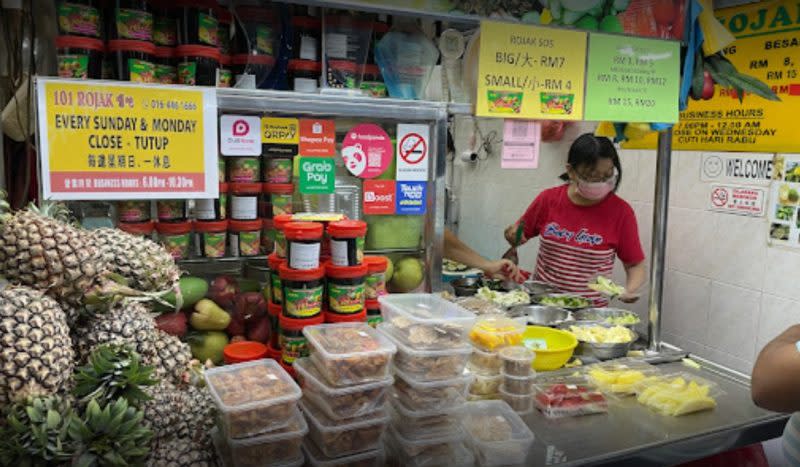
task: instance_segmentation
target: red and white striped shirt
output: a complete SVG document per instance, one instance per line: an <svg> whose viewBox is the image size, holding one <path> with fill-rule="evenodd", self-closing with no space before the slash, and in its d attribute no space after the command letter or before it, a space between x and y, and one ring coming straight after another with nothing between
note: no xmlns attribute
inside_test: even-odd
<svg viewBox="0 0 800 467"><path fill-rule="evenodd" d="M540 248L534 275L535 279L549 283L566 292L578 294L593 300L596 306L605 306L609 303L602 295L589 289L587 285L600 275L611 277L616 256L625 264L634 265L643 261L645 257L641 247L635 215L629 204L613 193L594 206L578 206L570 200L567 193L568 185L562 185L544 191L533 201L520 220L524 225L524 235L527 240L540 235Z"/></svg>

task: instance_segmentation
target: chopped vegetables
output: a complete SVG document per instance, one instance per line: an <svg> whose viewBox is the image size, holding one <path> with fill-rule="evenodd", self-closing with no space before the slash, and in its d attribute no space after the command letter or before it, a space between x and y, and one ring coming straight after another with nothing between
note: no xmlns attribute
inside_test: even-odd
<svg viewBox="0 0 800 467"><path fill-rule="evenodd" d="M609 327L599 326L571 326L570 331L579 341L591 343L606 344L618 344L627 343L633 340L633 335L628 328L620 326Z"/></svg>
<svg viewBox="0 0 800 467"><path fill-rule="evenodd" d="M541 305L553 306L563 308L574 309L585 308L591 306L591 301L584 297L572 295L551 295L543 297L540 301Z"/></svg>
<svg viewBox="0 0 800 467"><path fill-rule="evenodd" d="M589 284L588 286L590 289L608 296L612 297L620 295L626 291L624 287L615 283L611 280L603 276L598 276L594 282Z"/></svg>
<svg viewBox="0 0 800 467"><path fill-rule="evenodd" d="M503 292L492 290L487 287L483 287L478 290L477 296L501 306L506 307L510 307L518 305L530 304L530 298L528 294L522 290L517 289L509 292Z"/></svg>
<svg viewBox="0 0 800 467"><path fill-rule="evenodd" d="M639 324L640 320L638 316L632 313L620 316L613 316L609 317L604 320L605 323L617 326L625 326Z"/></svg>

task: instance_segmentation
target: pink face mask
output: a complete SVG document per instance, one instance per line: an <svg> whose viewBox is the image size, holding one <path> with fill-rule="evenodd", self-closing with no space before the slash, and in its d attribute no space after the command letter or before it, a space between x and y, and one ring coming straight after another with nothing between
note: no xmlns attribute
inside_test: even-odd
<svg viewBox="0 0 800 467"><path fill-rule="evenodd" d="M604 199L610 193L613 191L616 184L617 176L616 174L606 181L596 182L589 182L578 178L576 184L577 192L585 199L593 201L598 201Z"/></svg>

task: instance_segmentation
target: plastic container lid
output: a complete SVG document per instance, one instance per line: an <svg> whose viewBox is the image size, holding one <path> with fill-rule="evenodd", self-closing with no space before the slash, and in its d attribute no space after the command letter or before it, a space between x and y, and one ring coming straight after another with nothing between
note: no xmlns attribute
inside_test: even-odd
<svg viewBox="0 0 800 467"><path fill-rule="evenodd" d="M271 443L301 437L300 432L304 430L306 434L308 430L307 425L301 413L296 409L296 414L292 416L298 416L302 421L291 420L289 426L295 428L300 426L301 428L289 430L285 429L246 439L231 439L224 436L218 427L213 427L209 432L213 444L222 466L228 466L235 465L231 456L231 448L243 449L247 449L253 446L261 446L265 443ZM270 463L270 467L303 467L305 459L302 453L295 459L279 463ZM284 434L289 435L289 438L282 438L276 439L272 438Z"/></svg>
<svg viewBox="0 0 800 467"><path fill-rule="evenodd" d="M423 324L445 322L470 326L476 319L476 315L459 306L436 295L426 294L394 294L380 297L379 301L382 307L386 307L403 315L415 322L419 322Z"/></svg>
<svg viewBox="0 0 800 467"><path fill-rule="evenodd" d="M232 59L230 55L221 54L219 62L220 62L220 65L226 66L226 67L231 65L232 63Z"/></svg>
<svg viewBox="0 0 800 467"><path fill-rule="evenodd" d="M389 261L387 257L383 256L365 256L363 262L368 267L368 271L370 274L375 273L385 272L387 270Z"/></svg>
<svg viewBox="0 0 800 467"><path fill-rule="evenodd" d="M342 421L336 421L331 419L318 409L303 399L298 402L301 411L305 414L308 421L320 431L325 433L340 432L345 432L362 428L383 424L388 424L389 417L385 410L379 410L371 414Z"/></svg>
<svg viewBox="0 0 800 467"><path fill-rule="evenodd" d="M381 388L389 388L394 382L394 378L390 376L383 380L354 385L338 387L330 386L325 378L319 372L311 359L306 357L295 359L294 367L299 377L305 380L316 389L320 391L327 397L339 397Z"/></svg>
<svg viewBox="0 0 800 467"><path fill-rule="evenodd" d="M432 465L441 465L470 466L475 465L474 455L464 442L453 443L450 447L450 452L446 452L441 456L420 455L416 456L408 456L408 453L400 446L400 442L395 435L396 430L387 432L385 444L387 449L391 454L398 459L399 463L405 467L428 467Z"/></svg>
<svg viewBox="0 0 800 467"><path fill-rule="evenodd" d="M426 392L431 389L450 386L456 386L463 387L465 393L469 386L475 379L474 375L466 373L461 376L455 378L439 380L420 380L416 379L395 367L394 370L396 378L401 379L414 389L418 391Z"/></svg>
<svg viewBox="0 0 800 467"><path fill-rule="evenodd" d="M186 234L191 232L192 225L191 222L185 221L187 222L160 222L156 223L156 229L159 234Z"/></svg>
<svg viewBox="0 0 800 467"><path fill-rule="evenodd" d="M319 223L307 222L290 222L284 226L284 232L287 240L308 241L316 241L321 240L323 233L323 225Z"/></svg>
<svg viewBox="0 0 800 467"><path fill-rule="evenodd" d="M276 304L271 302L269 303L268 304L268 314L275 317L279 316L282 312L282 305L280 304Z"/></svg>
<svg viewBox="0 0 800 467"><path fill-rule="evenodd" d="M256 195L261 193L261 183L230 183L230 192L236 195Z"/></svg>
<svg viewBox="0 0 800 467"><path fill-rule="evenodd" d="M504 360L515 362L533 362L536 356L535 352L523 346L511 346L502 348L498 353L499 357Z"/></svg>
<svg viewBox="0 0 800 467"><path fill-rule="evenodd" d="M384 459L385 453L382 446L375 450L367 451L342 457L333 458L325 456L313 442L307 439L303 443L302 448L306 456L306 460L311 467L340 467L354 465L384 465Z"/></svg>
<svg viewBox="0 0 800 467"><path fill-rule="evenodd" d="M400 448L404 451L405 455L409 457L416 457L422 454L425 449L440 444L452 444L463 443L466 439L467 435L461 426L454 426L452 432L435 437L419 439L411 439L406 437L396 429L392 424L388 429ZM445 457L449 460L450 455L446 454L441 458L444 462Z"/></svg>
<svg viewBox="0 0 800 467"><path fill-rule="evenodd" d="M393 355L397 350L396 346L382 334L377 331L365 323L339 323L335 324L325 324L307 327L302 330L311 345L320 353L322 358L339 360L339 359L356 356L361 357L367 357L373 355L383 355L388 354ZM375 346L373 350L359 351L348 351L331 348L325 336L326 330L337 329L351 329L356 330L361 337L372 342Z"/></svg>
<svg viewBox="0 0 800 467"><path fill-rule="evenodd" d="M211 395L219 409L224 412L239 411L250 409L268 407L274 405L293 402L299 400L302 394L300 388L289 375L276 361L267 359L212 368L205 371L204 376ZM281 383L288 389L279 395L265 399L251 399L235 405L228 405L221 399L215 384L215 375L226 373L235 373L245 369L260 366L265 368L269 377L262 379L264 385Z"/></svg>
<svg viewBox="0 0 800 467"><path fill-rule="evenodd" d="M241 54L237 54L230 57L233 65L246 65L250 64L259 65L274 65L275 61L274 57L270 55L259 55Z"/></svg>
<svg viewBox="0 0 800 467"><path fill-rule="evenodd" d="M227 230L229 224L228 220L213 221L209 221L195 220L193 224L194 231L199 232L223 232Z"/></svg>
<svg viewBox="0 0 800 467"><path fill-rule="evenodd" d="M157 58L171 58L175 57L175 47L157 46L153 55Z"/></svg>
<svg viewBox="0 0 800 467"><path fill-rule="evenodd" d="M341 220L343 221L333 222L328 225L328 233L331 237L338 238L356 238L365 236L367 231L367 226L366 222L358 220Z"/></svg>
<svg viewBox="0 0 800 467"><path fill-rule="evenodd" d="M463 426L469 438L481 465L493 466L520 464L524 463L530 447L534 440L534 435L519 415L504 401L492 400L486 400L465 404L460 412ZM509 427L509 437L505 440L486 440L486 436L497 436L497 426L486 421L495 419L497 423L502 422Z"/></svg>
<svg viewBox="0 0 800 467"><path fill-rule="evenodd" d="M325 319L325 323L342 323L367 322L367 312L366 308L361 311L356 313L341 314L329 312L327 311L323 312Z"/></svg>
<svg viewBox="0 0 800 467"><path fill-rule="evenodd" d="M286 258L280 258L276 253L272 253L272 254L268 256L268 265L270 269L274 272L278 272L281 265L286 263Z"/></svg>
<svg viewBox="0 0 800 467"><path fill-rule="evenodd" d="M55 42L56 48L76 48L93 50L102 52L105 48L103 41L98 39L80 36L61 35L56 37Z"/></svg>
<svg viewBox="0 0 800 467"><path fill-rule="evenodd" d="M140 234L147 235L152 233L155 228L155 221L148 221L144 222L129 223L119 222L118 228L123 231L128 233L135 234Z"/></svg>
<svg viewBox="0 0 800 467"><path fill-rule="evenodd" d="M262 227L262 222L259 218L255 220L242 221L232 220L229 221L229 230L233 232L239 232L260 231Z"/></svg>
<svg viewBox="0 0 800 467"><path fill-rule="evenodd" d="M368 273L368 269L366 265L346 266L337 266L330 262L325 264L326 274L327 278L340 279L356 279L365 277Z"/></svg>
<svg viewBox="0 0 800 467"><path fill-rule="evenodd" d="M266 183L264 188L266 192L273 194L292 194L294 191L294 184L280 184Z"/></svg>
<svg viewBox="0 0 800 467"><path fill-rule="evenodd" d="M149 42L133 40L124 40L118 39L108 41L107 48L108 52L115 52L119 51L130 52L141 52L152 55L155 53L155 45Z"/></svg>
<svg viewBox="0 0 800 467"><path fill-rule="evenodd" d="M321 20L318 18L307 16L293 16L291 21L293 25L298 27L315 28L321 28Z"/></svg>
<svg viewBox="0 0 800 467"><path fill-rule="evenodd" d="M318 61L294 59L289 61L288 66L288 71L304 71L316 73L321 73L321 62Z"/></svg>
<svg viewBox="0 0 800 467"><path fill-rule="evenodd" d="M292 214L281 214L274 217L273 220L275 228L279 230L283 231L286 225L291 222L293 218Z"/></svg>
<svg viewBox="0 0 800 467"><path fill-rule="evenodd" d="M441 357L451 357L455 355L468 355L472 353L473 349L467 342L461 347L456 347L439 350L428 350L418 349L405 343L398 337L394 328L390 323L379 323L376 329L389 339L397 347L398 351L408 355L412 358Z"/></svg>
<svg viewBox="0 0 800 467"><path fill-rule="evenodd" d="M279 318L279 328L292 331L301 331L308 326L317 325L321 325L324 321L324 316L320 314L314 317L310 318L299 319L291 318L281 314Z"/></svg>
<svg viewBox="0 0 800 467"><path fill-rule="evenodd" d="M242 341L226 345L223 350L224 359L226 364L233 364L262 359L267 357L268 351L268 347L260 342L248 341Z"/></svg>
<svg viewBox="0 0 800 467"><path fill-rule="evenodd" d="M506 346L517 346L522 344L522 335L525 330L526 325L510 318L503 316L485 316L478 319L478 320L470 332L470 338L473 344L486 350L497 350Z"/></svg>
<svg viewBox="0 0 800 467"><path fill-rule="evenodd" d="M303 270L291 269L286 261L279 266L279 275L282 280L295 281L312 281L321 280L325 274L324 268L320 267L315 269Z"/></svg>
<svg viewBox="0 0 800 467"><path fill-rule="evenodd" d="M354 73L358 71L358 65L355 61L339 60L328 60L328 68L341 71Z"/></svg>
<svg viewBox="0 0 800 467"><path fill-rule="evenodd" d="M214 60L219 61L221 54L218 48L209 46L189 45L176 46L175 55L179 57L202 57Z"/></svg>

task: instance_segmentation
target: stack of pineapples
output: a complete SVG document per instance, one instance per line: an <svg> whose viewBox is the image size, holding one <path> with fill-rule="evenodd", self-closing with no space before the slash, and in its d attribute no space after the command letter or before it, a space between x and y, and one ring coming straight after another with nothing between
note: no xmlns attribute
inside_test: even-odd
<svg viewBox="0 0 800 467"><path fill-rule="evenodd" d="M56 204L10 213L6 202L0 202L0 275L10 283L0 291L0 447L0 465L166 465L172 466L213 464L213 450L208 434L214 415L207 389L198 385L204 380L193 373L203 368L192 360L188 345L156 328L150 305L166 292L176 290L180 272L169 254L156 243L112 229L84 230L71 224L66 209Z"/></svg>

